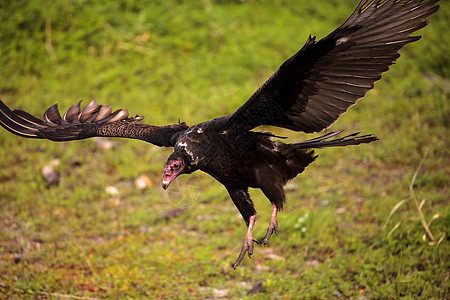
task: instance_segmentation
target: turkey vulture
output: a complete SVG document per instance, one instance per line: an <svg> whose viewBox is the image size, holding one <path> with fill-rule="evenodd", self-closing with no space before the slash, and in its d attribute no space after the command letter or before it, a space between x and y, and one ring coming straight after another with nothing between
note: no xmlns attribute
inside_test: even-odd
<svg viewBox="0 0 450 300"><path fill-rule="evenodd" d="M43 114L43 121L22 110L11 110L0 100L0 123L6 130L23 137L65 141L82 139L99 136L139 139L158 146L175 148L164 166L162 186L165 190L176 177L199 170L207 173L224 185L248 227L240 254L234 264L235 269L241 262L247 253L250 258L254 250L254 242L261 243L252 234L256 216L256 212L247 188L260 188L272 204L272 213L267 231L262 243L266 244L273 233L278 234L277 213L282 208L286 198L282 187L316 159L312 148L356 145L377 140L375 136L355 133L337 139L338 132L332 132L310 140L288 144L281 142L273 133L252 131L258 126L270 125L307 133L320 132L329 127L344 113L368 92L399 56L398 52L404 45L419 40L421 36L411 36L412 33L426 26L424 19L438 11L437 0L362 0L348 19L329 35L320 40L310 36L299 51L281 65L269 79L234 113L191 126L181 123L164 126L141 125L142 116L129 117L128 110L122 109L112 112L111 106L99 105L93 100L81 110L80 101L74 105L61 117L56 103Z"/></svg>

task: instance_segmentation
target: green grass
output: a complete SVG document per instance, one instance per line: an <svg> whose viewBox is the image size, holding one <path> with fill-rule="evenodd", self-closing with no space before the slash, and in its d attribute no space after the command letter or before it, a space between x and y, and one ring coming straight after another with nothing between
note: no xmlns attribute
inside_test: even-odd
<svg viewBox="0 0 450 300"><path fill-rule="evenodd" d="M23 139L0 130L0 298L151 298L348 299L444 299L449 297L449 185L450 171L449 114L449 75L450 1L441 1L441 9L421 32L423 39L403 49L399 60L367 96L333 125L333 129L373 133L381 139L376 143L340 149L318 150L320 158L292 182L285 211L279 215L280 236L272 238L268 247L256 247L252 260L246 258L235 272L231 266L240 251L245 225L223 187L208 176L199 172L178 178L167 192L160 188L163 164L171 151L131 140L112 140L115 148L107 150L98 147L93 140L64 143ZM57 101L64 110L80 99L91 99L144 116L147 123L158 125L176 123L179 118L192 124L235 111L279 65L302 46L310 33L323 37L344 21L357 4L358 0L296 1L174 1L3 1L0 5L0 98L13 108L21 108L38 115ZM260 191L251 191L258 213L255 236L263 237L270 215L270 204ZM409 187L421 160L422 164L412 185L418 203L425 199L422 209L426 222L438 214L429 227L437 239L446 235L439 244L430 245ZM62 175L59 186L47 186L41 174L42 168L56 157L61 161L56 170ZM134 188L134 180L144 173L154 185L144 191ZM295 142L307 138L305 134L269 128ZM120 194L113 197L104 190L108 186L118 187Z"/></svg>

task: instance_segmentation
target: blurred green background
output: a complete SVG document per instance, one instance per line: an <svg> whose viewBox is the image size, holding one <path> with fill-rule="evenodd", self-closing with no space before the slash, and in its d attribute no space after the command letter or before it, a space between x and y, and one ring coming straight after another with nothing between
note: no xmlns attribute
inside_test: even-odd
<svg viewBox="0 0 450 300"><path fill-rule="evenodd" d="M373 133L381 139L375 143L354 147L318 150L319 159L288 185L286 209L279 216L280 236L272 238L268 247L256 247L252 260L246 258L235 272L231 266L240 251L245 225L224 188L210 177L199 172L178 178L167 192L160 188L164 161L171 151L138 141L111 139L112 147L104 146L105 141L88 140L65 143L23 139L0 129L0 298L74 298L152 298L359 299L443 299L449 297L449 178L450 174L449 137L449 80L450 2L442 1L440 10L420 33L423 39L402 49L399 60L368 95L337 122L331 129ZM233 112L263 83L282 62L301 48L309 34L324 37L342 23L358 4L358 0L294 1L169 0L161 1L51 1L0 1L0 97L9 107L23 109L40 117L47 108L58 101L62 110L83 99L130 110L131 114L145 115L145 123L157 125L173 124L180 119L192 124ZM258 191L251 191L258 213L255 237L264 236L270 213L270 202ZM60 175L60 185L50 187L41 175L42 169L56 159L60 162L53 167ZM312 136L274 128L265 128L299 142ZM147 185L142 190L136 187L137 178ZM428 235L421 221L428 224Z"/></svg>

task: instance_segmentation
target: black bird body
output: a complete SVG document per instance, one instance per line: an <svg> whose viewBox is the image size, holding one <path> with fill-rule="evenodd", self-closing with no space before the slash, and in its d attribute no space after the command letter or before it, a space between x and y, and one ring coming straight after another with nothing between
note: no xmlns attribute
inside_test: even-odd
<svg viewBox="0 0 450 300"><path fill-rule="evenodd" d="M183 156L192 168L201 170L213 177L229 189L264 188L268 187L271 183L275 183L281 187L288 181L303 171L306 166L314 160L313 151L300 149L295 145L285 144L279 141L273 141L265 134L249 131L241 136L247 143L245 148L232 149L237 145L232 143L229 136L235 136L235 132L229 131L219 125L225 121L221 117L191 127L182 134L174 147L173 157ZM280 209L283 204L284 196L273 200ZM248 222L248 215L243 217Z"/></svg>
<svg viewBox="0 0 450 300"><path fill-rule="evenodd" d="M191 166L207 173L226 186L239 188L244 187L259 188L262 181L258 179L263 175L257 173L270 167L276 178L281 178L284 183L301 172L302 167L297 166L295 162L301 165L307 156L310 160L313 157L310 152L276 141L272 141L267 135L249 131L239 137L247 143L243 149L241 144L235 144L231 137L237 136L235 132L227 130L221 117L190 127L180 137L174 147L174 154L184 153Z"/></svg>
<svg viewBox="0 0 450 300"><path fill-rule="evenodd" d="M312 148L356 145L377 140L375 136L356 133L339 138L335 137L341 132L331 132L317 138L298 143L284 143L272 133L252 131L260 125L269 125L309 133L319 132L331 126L337 119L366 94L389 68L399 56L398 52L404 45L418 40L421 36L411 36L412 33L426 26L424 19L438 11L437 0L388 0L382 1L362 0L353 13L342 25L326 37L318 41L310 36L303 47L294 55L282 64L275 72L235 113L214 119L189 127L184 123L162 126L139 124L143 117L130 118L127 110L123 109L112 112L111 107L97 104L94 99L82 111L79 102L74 105L61 117L57 105L50 107L41 120L21 110L12 111L0 100L0 124L9 131L22 137L66 141L101 136L139 139L159 146L175 148L165 164L162 186L165 190L177 176L200 170L209 174L225 186L248 227L243 246L234 267L238 266L246 254L252 256L254 242L262 243L252 236L256 215L255 209L248 193L248 188L260 188L272 204L272 213L266 235L263 241L265 245L273 233L278 234L277 212L282 209L286 199L283 186L300 173L316 158Z"/></svg>

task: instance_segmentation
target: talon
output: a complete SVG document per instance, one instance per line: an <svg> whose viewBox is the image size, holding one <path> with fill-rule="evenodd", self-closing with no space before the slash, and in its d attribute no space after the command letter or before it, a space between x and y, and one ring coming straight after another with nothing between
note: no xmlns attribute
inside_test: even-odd
<svg viewBox="0 0 450 300"><path fill-rule="evenodd" d="M235 270L237 266L239 266L241 262L244 259L246 252L248 256L251 260L251 255L253 254L254 248L254 244L252 243L256 242L257 244L261 244L261 241L260 241L252 236L253 228L255 221L255 216L251 216L249 222L249 227L246 235L245 236L243 245L239 255L233 266Z"/></svg>
<svg viewBox="0 0 450 300"><path fill-rule="evenodd" d="M262 244L262 243L259 239L253 238L254 239L252 240L258 244Z"/></svg>
<svg viewBox="0 0 450 300"><path fill-rule="evenodd" d="M265 246L267 245L270 238L273 233L275 233L278 237L278 230L277 213L277 209L275 204L273 204L272 207L272 213L267 231L266 235L263 241Z"/></svg>
<svg viewBox="0 0 450 300"><path fill-rule="evenodd" d="M267 233L263 241L264 241L264 245L267 245L270 238L273 233L276 233L274 234L278 235L278 227L276 219L275 222L272 222L272 219L267 230Z"/></svg>
<svg viewBox="0 0 450 300"><path fill-rule="evenodd" d="M246 252L248 256L251 259L252 254L253 256L254 247L253 243L256 242L254 238L252 236L248 236L246 235L241 251L236 261L233 266L235 270L236 269L237 265L238 267L245 256Z"/></svg>

